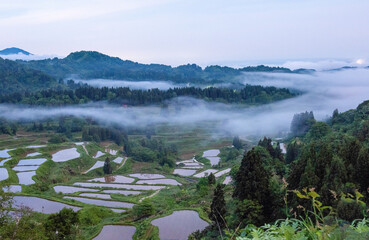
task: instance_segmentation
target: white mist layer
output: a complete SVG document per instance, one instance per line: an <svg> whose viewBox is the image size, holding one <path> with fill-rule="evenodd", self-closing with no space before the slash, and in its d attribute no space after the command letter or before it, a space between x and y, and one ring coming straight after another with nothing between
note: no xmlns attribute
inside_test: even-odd
<svg viewBox="0 0 369 240"><path fill-rule="evenodd" d="M356 69L352 70L325 72L318 72L312 75L298 74L266 73L247 73L239 80L245 84L249 84L282 87L286 87L302 91L305 93L294 98L257 107L244 108L238 105L209 102L186 97L176 98L168 101L169 107L165 112L158 106L135 107L123 108L119 106L102 103L50 108L0 104L0 117L16 120L39 120L66 115L92 118L102 124L114 124L129 127L144 127L151 124L173 124L183 126L204 124L211 127L217 133L227 133L231 135L273 135L288 131L293 115L305 111L313 111L317 119L321 120L331 115L333 110L337 108L341 111L345 111L354 108L363 101L369 99L369 69Z"/></svg>

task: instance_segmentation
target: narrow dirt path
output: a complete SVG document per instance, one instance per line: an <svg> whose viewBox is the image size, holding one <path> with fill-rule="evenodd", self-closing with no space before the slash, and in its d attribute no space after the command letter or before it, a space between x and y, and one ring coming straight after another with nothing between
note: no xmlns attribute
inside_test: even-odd
<svg viewBox="0 0 369 240"><path fill-rule="evenodd" d="M152 194L146 197L144 197L139 200L139 202L141 202L146 199L149 198L153 197L159 193L161 189L158 190Z"/></svg>
<svg viewBox="0 0 369 240"><path fill-rule="evenodd" d="M87 155L89 155L89 154L85 146L86 145L82 145L83 148Z"/></svg>
<svg viewBox="0 0 369 240"><path fill-rule="evenodd" d="M125 164L128 158L126 157L122 157L124 158L123 162L119 168L118 169L122 168Z"/></svg>

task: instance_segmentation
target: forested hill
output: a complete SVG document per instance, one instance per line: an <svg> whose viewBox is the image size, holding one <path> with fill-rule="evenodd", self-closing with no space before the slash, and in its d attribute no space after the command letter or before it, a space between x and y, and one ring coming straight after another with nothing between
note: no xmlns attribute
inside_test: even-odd
<svg viewBox="0 0 369 240"><path fill-rule="evenodd" d="M32 54L24 50L19 48L11 47L12 48L7 48L0 51L0 55L8 55L17 54L32 55Z"/></svg>
<svg viewBox="0 0 369 240"><path fill-rule="evenodd" d="M16 93L5 95L0 95L0 103L18 103L30 105L36 105L57 106L73 104L79 104L98 101L107 101L118 104L135 105L145 105L162 103L173 98L183 96L193 97L210 101L215 101L227 103L232 103L254 105L265 104L289 98L296 96L296 94L292 93L287 89L283 88L256 86L246 85L243 89L237 90L222 88L218 88L212 87L203 89L193 87L177 88L166 90L153 89L149 90L132 90L126 87L112 88L96 88L89 86L82 86L74 90L57 90L53 89L45 90L33 93ZM69 88L73 89L74 87Z"/></svg>
<svg viewBox="0 0 369 240"><path fill-rule="evenodd" d="M305 133L297 132L298 137L293 137L287 148L286 163L290 163L290 172L287 178L290 189L315 188L315 191L321 195L320 200L324 204L337 208L337 213L340 218L351 221L355 219L359 219L363 217L363 211L368 209L369 199L368 189L369 183L369 101L365 101L355 109L340 113L336 109L333 113L332 117L326 122L315 122L311 113L303 113L299 115L295 115L291 130L296 121L303 121L298 125L305 126ZM355 196L356 191L363 193L363 202L354 202L347 198L348 194ZM291 132L296 135L296 131Z"/></svg>
<svg viewBox="0 0 369 240"><path fill-rule="evenodd" d="M0 58L0 94L6 94L16 92L30 92L42 89L55 87L58 86L58 82L52 77L42 72L37 70L31 69L23 65L13 61L7 60Z"/></svg>
<svg viewBox="0 0 369 240"><path fill-rule="evenodd" d="M255 71L270 72L301 73L307 73L302 70L293 71L287 68L271 67L261 65L256 67L248 67L240 69L230 68L232 67L210 66L203 69L199 66L195 64L189 64L176 67L160 64L143 64L110 56L94 51L82 51L69 54L66 58L61 59L57 58L52 59L28 61L19 61L30 67L44 72L58 78L64 78L69 76L75 74L84 79L97 78L119 79L132 80L168 80L179 83L212 83L227 82L234 77L239 75L243 72L257 72Z"/></svg>

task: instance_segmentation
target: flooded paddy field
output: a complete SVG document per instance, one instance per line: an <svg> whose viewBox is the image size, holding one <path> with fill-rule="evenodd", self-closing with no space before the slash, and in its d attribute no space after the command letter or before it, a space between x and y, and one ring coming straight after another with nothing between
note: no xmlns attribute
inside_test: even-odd
<svg viewBox="0 0 369 240"><path fill-rule="evenodd" d="M156 174L142 173L136 173L134 174L129 174L129 176L134 177L140 179L155 179L164 178L166 177L160 174Z"/></svg>
<svg viewBox="0 0 369 240"><path fill-rule="evenodd" d="M100 190L96 189L84 188L79 187L67 186L54 186L53 188L56 193L60 193L67 194L79 192L97 192Z"/></svg>
<svg viewBox="0 0 369 240"><path fill-rule="evenodd" d="M109 207L114 208L131 208L135 205L131 203L112 201L107 201L95 199L86 198L80 197L76 197L66 196L63 198L68 199L70 199L88 204L92 204L93 205Z"/></svg>
<svg viewBox="0 0 369 240"><path fill-rule="evenodd" d="M69 205L63 203L47 200L42 198L25 196L16 196L13 198L14 204L17 208L19 208L23 206L28 207L34 211L43 213L47 214L56 213L66 207L66 208L70 208L76 211L80 210L81 208L75 206Z"/></svg>
<svg viewBox="0 0 369 240"><path fill-rule="evenodd" d="M87 181L91 182L95 182L112 183L132 183L135 179L123 176L115 175L117 176L107 176L99 178L95 178Z"/></svg>
<svg viewBox="0 0 369 240"><path fill-rule="evenodd" d="M71 149L67 149L61 150L57 152L52 155L52 160L55 162L63 162L67 161L80 157L80 153L77 152L77 148L69 148Z"/></svg>
<svg viewBox="0 0 369 240"><path fill-rule="evenodd" d="M207 222L201 219L196 211L182 210L184 211L174 211L171 215L153 220L151 224L159 228L159 236L161 240L168 240L172 239L181 240L187 240L188 236L193 232L198 230L202 230L209 225Z"/></svg>
<svg viewBox="0 0 369 240"><path fill-rule="evenodd" d="M157 185L155 184L162 185L182 185L182 184L178 182L174 179L155 179L151 180L140 180L135 183L138 184L142 184Z"/></svg>
<svg viewBox="0 0 369 240"><path fill-rule="evenodd" d="M193 200L189 201L181 196L185 191L194 192L200 177L212 172L223 179L227 175L229 166L223 164L219 170L215 166L212 170L208 164L201 159L197 160L191 156L201 156L204 147L185 158L174 163L174 167L166 168L149 163L143 163L134 161L131 156L126 156L121 145L119 151L108 149L107 145L117 149L116 145L107 142L103 146L92 141L87 145L76 138L72 143L51 144L36 150L24 148L10 152L9 157L15 160L5 165L9 172L9 178L10 188L4 191L13 193L17 204L22 203L35 211L49 214L58 212L64 207L71 208L75 211L82 209L86 211L105 211L106 217L99 222L100 230L103 224L110 224L104 226L100 233L94 232L87 233L85 239L132 239L135 233L135 239L144 239L145 234L139 227L143 220L132 221L130 217L135 210L131 209L136 205L145 204L146 200L153 203L156 213L146 218L149 225L158 226L159 231L154 232L155 238L159 235L161 239L187 239L188 235L197 230L201 230L208 225L207 214L198 207L201 200ZM105 156L112 160L113 173L104 176L103 169ZM172 213L172 204L174 209L194 209L192 210L178 210ZM116 224L132 224L136 226L113 225ZM162 216L171 212L168 216L158 218L158 213ZM31 196L20 196L23 186L23 193ZM98 153L98 159L94 158L93 153ZM209 155L220 154L211 151ZM42 186L44 180L49 186ZM220 146L212 146L208 148L215 148ZM178 226L172 226L176 221ZM29 187L25 185L35 184ZM160 207L170 205L171 207ZM126 212L128 214L117 214ZM19 177L18 181L14 176ZM57 201L46 200L52 199Z"/></svg>
<svg viewBox="0 0 369 240"><path fill-rule="evenodd" d="M8 176L8 172L6 168L0 168L0 181L2 181L6 179L8 179L9 175Z"/></svg>
<svg viewBox="0 0 369 240"><path fill-rule="evenodd" d="M97 237L96 237L92 240L103 240L107 239L112 240L132 240L133 238L133 236L136 230L136 228L132 226L109 225L105 225Z"/></svg>
<svg viewBox="0 0 369 240"><path fill-rule="evenodd" d="M119 184L111 184L99 183L81 182L77 182L73 184L75 185L85 187L105 188L112 188L123 189L142 190L157 190L165 188L164 186L153 186L137 185Z"/></svg>

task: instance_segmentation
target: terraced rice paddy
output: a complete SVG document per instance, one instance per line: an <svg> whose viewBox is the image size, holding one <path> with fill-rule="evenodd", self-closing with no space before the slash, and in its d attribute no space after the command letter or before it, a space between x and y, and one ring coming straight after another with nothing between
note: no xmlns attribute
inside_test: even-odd
<svg viewBox="0 0 369 240"><path fill-rule="evenodd" d="M37 158L35 159L28 159L20 160L17 165L20 166L29 166L34 165L38 166L47 161L47 159L43 158Z"/></svg>
<svg viewBox="0 0 369 240"><path fill-rule="evenodd" d="M227 184L226 185L231 183L232 179L231 176L226 176L225 181L224 179L223 184Z"/></svg>
<svg viewBox="0 0 369 240"><path fill-rule="evenodd" d="M116 163L118 164L121 164L123 160L123 158L121 157L117 157L117 158L112 161Z"/></svg>
<svg viewBox="0 0 369 240"><path fill-rule="evenodd" d="M211 174L212 172L213 174L217 172L218 170L213 169L209 169L207 170L206 170L195 175L194 176L194 177L199 178L207 176Z"/></svg>
<svg viewBox="0 0 369 240"><path fill-rule="evenodd" d="M56 193L69 194L79 192L96 192L100 190L95 189L85 188L70 186L54 186L53 188Z"/></svg>
<svg viewBox="0 0 369 240"><path fill-rule="evenodd" d="M196 170L186 169L175 169L173 173L173 174L177 174L181 176L191 176L196 173Z"/></svg>
<svg viewBox="0 0 369 240"><path fill-rule="evenodd" d="M218 149L210 149L212 150L208 150L203 153L203 157L209 159L212 166L218 164L220 160L220 157L217 156L220 154L220 150Z"/></svg>
<svg viewBox="0 0 369 240"><path fill-rule="evenodd" d="M74 209L72 210L77 211L81 209L81 208L74 206L68 205L63 203L47 200L42 198L25 196L16 196L13 198L14 204L15 206L19 208L23 206L31 208L34 211L43 213L47 214L56 213L63 209L64 207Z"/></svg>
<svg viewBox="0 0 369 240"><path fill-rule="evenodd" d="M164 178L166 177L160 174L156 174L142 173L136 173L134 174L129 174L129 176L134 177L140 179L155 179Z"/></svg>
<svg viewBox="0 0 369 240"><path fill-rule="evenodd" d="M108 225L105 225L99 235L92 240L107 240L105 239L114 240L131 240L136 230L136 228L132 226L109 225Z"/></svg>
<svg viewBox="0 0 369 240"><path fill-rule="evenodd" d="M3 187L3 190L4 192L17 193L21 192L22 189L20 185L9 185L11 186Z"/></svg>
<svg viewBox="0 0 369 240"><path fill-rule="evenodd" d="M111 196L108 194L91 193L90 193L83 193L79 194L79 196L84 197L96 198L105 199L111 199Z"/></svg>
<svg viewBox="0 0 369 240"><path fill-rule="evenodd" d="M119 184L113 184L99 183L81 182L77 182L73 184L75 185L85 187L105 188L127 189L138 190L156 190L166 188L163 186L156 186L138 185Z"/></svg>
<svg viewBox="0 0 369 240"><path fill-rule="evenodd" d="M19 172L18 171L17 176L19 180L19 184L30 185L35 183L35 181L31 178L36 175L36 172L34 171L28 171L26 172Z"/></svg>
<svg viewBox="0 0 369 240"><path fill-rule="evenodd" d="M0 150L0 158L7 158L11 157L9 153L8 152L13 150L15 149L3 149L5 150Z"/></svg>
<svg viewBox="0 0 369 240"><path fill-rule="evenodd" d="M109 201L94 199L79 197L74 197L66 196L63 198L68 199L70 199L88 204L92 204L93 205L109 207L114 208L131 208L135 205L131 203L130 203L114 201Z"/></svg>
<svg viewBox="0 0 369 240"><path fill-rule="evenodd" d="M180 240L187 240L188 236L193 232L198 230L202 230L209 225L208 223L200 218L198 213L195 211L183 210L185 211L174 211L171 215L153 220L151 224L159 228L159 235L160 239L165 240L173 239Z"/></svg>
<svg viewBox="0 0 369 240"><path fill-rule="evenodd" d="M63 162L67 161L80 157L80 153L77 152L77 148L69 148L71 149L67 149L61 150L57 152L52 155L52 160L55 162Z"/></svg>
<svg viewBox="0 0 369 240"><path fill-rule="evenodd" d="M6 179L8 179L9 175L8 176L8 172L6 168L0 168L0 181L2 181Z"/></svg>
<svg viewBox="0 0 369 240"><path fill-rule="evenodd" d="M105 193L120 194L129 196L127 195L137 195L143 193L140 191L135 191L119 190L104 190L101 192Z"/></svg>
<svg viewBox="0 0 369 240"><path fill-rule="evenodd" d="M37 156L42 154L43 153L36 152L35 153L31 153L26 156L27 157L32 157Z"/></svg>
<svg viewBox="0 0 369 240"><path fill-rule="evenodd" d="M106 154L100 151L99 151L92 157L94 158L98 158Z"/></svg>
<svg viewBox="0 0 369 240"><path fill-rule="evenodd" d="M138 184L145 184L154 185L158 184L161 185L182 185L182 184L173 179L155 179L153 180L140 180L135 183Z"/></svg>
<svg viewBox="0 0 369 240"><path fill-rule="evenodd" d="M104 161L97 161L91 168L86 171L86 173L87 173L95 169L100 168L104 166Z"/></svg>
<svg viewBox="0 0 369 240"><path fill-rule="evenodd" d="M95 182L112 183L132 183L135 179L123 176L116 175L118 176L107 176L99 178L94 178L96 179L87 180L90 182Z"/></svg>

